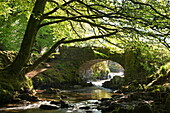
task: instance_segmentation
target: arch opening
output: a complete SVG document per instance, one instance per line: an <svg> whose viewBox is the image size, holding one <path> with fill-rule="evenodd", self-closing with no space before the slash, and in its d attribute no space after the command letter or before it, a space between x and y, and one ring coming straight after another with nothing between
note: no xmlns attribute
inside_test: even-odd
<svg viewBox="0 0 170 113"><path fill-rule="evenodd" d="M98 85L96 84L100 81L102 83L97 84L101 86L102 84L103 83L110 80L115 76L123 76L124 74L124 68L118 63L111 60L103 59L93 59L95 60L91 60L86 62L80 66L79 70L79 74L83 80L87 82L91 82L95 84L93 85Z"/></svg>

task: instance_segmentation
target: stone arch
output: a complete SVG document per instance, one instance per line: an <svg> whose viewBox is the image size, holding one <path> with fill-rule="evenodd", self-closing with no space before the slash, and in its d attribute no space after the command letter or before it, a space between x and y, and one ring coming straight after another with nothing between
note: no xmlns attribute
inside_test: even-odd
<svg viewBox="0 0 170 113"><path fill-rule="evenodd" d="M114 61L107 59L92 59L94 60L90 60L85 62L80 66L78 70L78 74L83 77L91 72L87 72L91 70L89 69L94 65L100 62L107 61L111 61L116 63L120 65L123 69L124 71L124 67L120 64Z"/></svg>

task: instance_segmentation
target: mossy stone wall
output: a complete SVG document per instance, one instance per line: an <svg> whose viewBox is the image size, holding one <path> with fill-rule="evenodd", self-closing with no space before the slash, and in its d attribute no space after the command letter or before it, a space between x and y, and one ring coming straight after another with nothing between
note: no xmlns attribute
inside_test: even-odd
<svg viewBox="0 0 170 113"><path fill-rule="evenodd" d="M140 82L146 82L146 73L143 67L140 62L141 60L145 60L143 59L139 59L140 57L139 58L140 53L137 52L133 50L134 51L130 50L126 50L128 51L125 51L125 65L124 63L125 71L125 78L126 82L132 82L134 80L138 80Z"/></svg>

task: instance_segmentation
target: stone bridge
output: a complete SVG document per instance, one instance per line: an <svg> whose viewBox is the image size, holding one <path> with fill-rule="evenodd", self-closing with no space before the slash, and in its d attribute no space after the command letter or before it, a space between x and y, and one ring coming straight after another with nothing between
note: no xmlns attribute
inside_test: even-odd
<svg viewBox="0 0 170 113"><path fill-rule="evenodd" d="M83 78L82 74L86 71L93 65L99 62L109 60L119 63L124 69L125 70L124 74L126 82L129 82L136 79L145 80L146 74L142 65L140 65L143 60L144 59L139 59L140 52L136 50L127 50L123 52L110 50L109 48L95 47L70 47L62 46L56 54L55 53L41 65L35 70L26 74L26 76L32 78L34 85L37 88L50 87L61 87L65 85L73 84L79 84L82 82L86 82ZM5 66L9 64L12 60L11 59L14 59L17 53L13 53L13 52L9 54L7 53L0 52L0 68ZM11 58L8 62L4 60L4 56Z"/></svg>
<svg viewBox="0 0 170 113"><path fill-rule="evenodd" d="M61 60L64 62L70 62L75 69L75 74L80 76L81 74L87 70L93 65L99 62L109 60L119 63L124 69L125 71L125 77L127 81L129 81L134 80L134 79L143 77L143 73L141 77L141 75L142 69L140 63L137 58L137 54L133 52L130 50L125 52L113 51L107 48L97 47L81 47L83 48L77 47L69 47L63 46L59 48L60 55L56 57L56 60Z"/></svg>

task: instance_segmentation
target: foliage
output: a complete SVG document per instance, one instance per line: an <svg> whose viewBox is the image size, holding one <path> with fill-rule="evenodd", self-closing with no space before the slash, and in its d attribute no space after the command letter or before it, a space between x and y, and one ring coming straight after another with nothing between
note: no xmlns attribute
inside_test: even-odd
<svg viewBox="0 0 170 113"><path fill-rule="evenodd" d="M156 43L160 42L168 48L168 29L169 25L168 21L169 17L168 9L169 4L165 1L138 1L132 0L128 1L126 0L121 2L116 0L112 1L107 0L105 1L88 1L90 0L80 1L78 0L74 2L73 1L66 3L62 0L58 0L60 1L47 2L45 12L47 17L44 17L43 23L41 25L42 28L40 30L37 37L34 48L38 50L39 53L46 48L49 49L54 42L62 38L67 37L67 39L83 38L83 37L95 35L104 34L113 30L119 30L119 32L113 35L109 38L102 40L96 39L98 40L83 42L78 42L70 45L77 45L82 46L86 45L90 46L97 45L99 46L104 45L104 46L108 45L108 42L117 47L126 47L130 45L134 45L139 42ZM30 11L33 6L34 2L27 0L21 3L19 0L15 0L12 2L8 1L1 2L1 6L0 9L7 9L0 13L3 22L4 20L1 35L1 45L3 50L18 50L23 36ZM52 25L48 27L47 25ZM45 28L42 26L47 26ZM7 26L11 26L10 28Z"/></svg>
<svg viewBox="0 0 170 113"><path fill-rule="evenodd" d="M102 61L104 62L100 62L93 65L90 69L92 73L92 78L90 78L94 80L97 79L101 79L106 78L108 74L110 71L110 69L108 67L108 62L106 61Z"/></svg>
<svg viewBox="0 0 170 113"><path fill-rule="evenodd" d="M19 0L14 0L12 1L8 0L4 0L0 2L0 21L1 19L0 26L1 26L0 31L0 50L19 50L20 44L21 44L25 29L27 24L28 16L29 15L31 10L33 6L33 2L32 4L31 0L26 0L22 2Z"/></svg>
<svg viewBox="0 0 170 113"><path fill-rule="evenodd" d="M108 63L109 61L109 68L111 72L119 72L124 71L123 67L119 64L115 62L109 60Z"/></svg>
<svg viewBox="0 0 170 113"><path fill-rule="evenodd" d="M132 45L127 46L126 49L132 51L136 56L139 63L140 61L140 64L147 73L148 71L147 75L149 75L153 73L157 70L163 65L165 65L168 61L169 63L169 58L170 58L169 56L170 52L166 49L160 45L156 45L144 43L144 42L139 41L133 44L132 42Z"/></svg>
<svg viewBox="0 0 170 113"><path fill-rule="evenodd" d="M155 85L162 85L167 82L169 82L168 79L169 79L170 67L170 63L168 63L162 66L154 73L149 76L148 75L148 79L150 82L147 86L149 87Z"/></svg>

